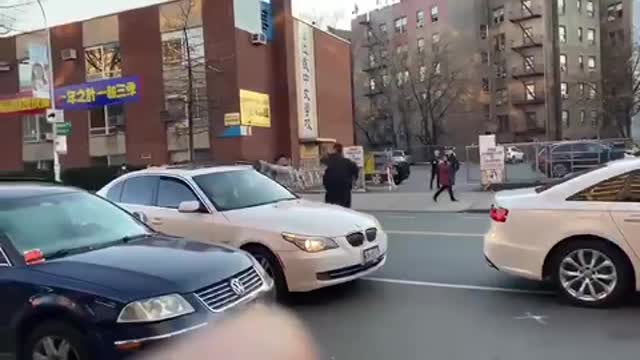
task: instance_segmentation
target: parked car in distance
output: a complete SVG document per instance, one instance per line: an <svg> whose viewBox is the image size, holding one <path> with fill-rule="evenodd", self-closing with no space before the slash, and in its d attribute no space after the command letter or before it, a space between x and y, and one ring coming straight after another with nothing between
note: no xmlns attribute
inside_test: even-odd
<svg viewBox="0 0 640 360"><path fill-rule="evenodd" d="M505 155L506 159L505 159L507 163L520 163L524 162L525 156L524 152L523 152L516 147L514 146L508 146L506 150Z"/></svg>
<svg viewBox="0 0 640 360"><path fill-rule="evenodd" d="M573 174L544 186L534 188L500 192L496 194L494 206L491 212L492 223L484 239L484 253L489 262L500 271L535 280L550 280L563 297L578 305L600 307L617 304L635 290L640 290L640 232L640 159L625 159L604 164L580 174Z"/></svg>
<svg viewBox="0 0 640 360"><path fill-rule="evenodd" d="M196 239L204 242L217 243L221 241L228 245L248 251L256 258L274 280L278 294L285 297L288 292L304 292L353 280L379 270L386 261L387 237L380 224L373 216L336 206L301 199L283 186L249 167L202 167L184 166L152 168L127 174L115 180L97 193L119 204L131 211L145 214L151 226L159 232Z"/></svg>
<svg viewBox="0 0 640 360"><path fill-rule="evenodd" d="M398 163L403 163L403 162L408 164L413 165L413 161L411 155L409 155L406 151L402 150L391 150L391 155L393 162Z"/></svg>
<svg viewBox="0 0 640 360"><path fill-rule="evenodd" d="M221 246L215 246L157 234L129 213L100 197L78 190L55 186L29 184L3 183L0 187L0 293L3 297L0 312L0 357L34 360L50 359L67 360L121 359L137 353L159 342L190 333L215 321L225 310L236 309L270 294L274 283L256 261L246 253Z"/></svg>
<svg viewBox="0 0 640 360"><path fill-rule="evenodd" d="M610 161L620 159L625 157L625 149L618 144L606 144L595 141L576 141L572 142L564 142L557 144L544 147L538 154L538 166L540 171L548 177L555 178L561 178L573 172L578 172L589 169Z"/></svg>

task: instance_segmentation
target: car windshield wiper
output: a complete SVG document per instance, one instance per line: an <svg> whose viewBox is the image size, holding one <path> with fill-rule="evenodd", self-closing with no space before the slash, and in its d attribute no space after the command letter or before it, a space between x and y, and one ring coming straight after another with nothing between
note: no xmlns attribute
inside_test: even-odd
<svg viewBox="0 0 640 360"><path fill-rule="evenodd" d="M151 234L146 233L130 236L126 236L121 238L116 241L108 242L99 244L95 244L84 246L72 248L64 248L50 253L45 256L46 259L51 259L65 257L73 254L77 254L91 251L108 247L114 245L122 243L126 243L137 240L149 237Z"/></svg>
<svg viewBox="0 0 640 360"><path fill-rule="evenodd" d="M138 240L150 237L152 235L148 233L144 233L142 234L132 235L123 237L118 241L115 243L128 243L132 241Z"/></svg>

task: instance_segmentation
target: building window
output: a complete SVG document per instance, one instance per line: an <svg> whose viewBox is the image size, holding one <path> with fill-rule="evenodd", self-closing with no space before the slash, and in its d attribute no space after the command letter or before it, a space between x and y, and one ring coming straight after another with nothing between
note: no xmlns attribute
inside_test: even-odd
<svg viewBox="0 0 640 360"><path fill-rule="evenodd" d="M562 25L560 25L558 30L559 38L559 42L563 44L566 44L567 42L567 31L566 26Z"/></svg>
<svg viewBox="0 0 640 360"><path fill-rule="evenodd" d="M425 24L425 15L423 10L418 10L416 16L416 24L417 28L423 28Z"/></svg>
<svg viewBox="0 0 640 360"><path fill-rule="evenodd" d="M124 110L123 105L110 105L102 108L92 109L89 113L89 121L90 133L92 136L107 135L114 134L118 126L124 124Z"/></svg>
<svg viewBox="0 0 640 360"><path fill-rule="evenodd" d="M379 27L381 35L381 36L386 37L388 36L387 24L380 24Z"/></svg>
<svg viewBox="0 0 640 360"><path fill-rule="evenodd" d="M22 117L23 135L23 142L28 143L36 143L48 140L46 134L52 133L52 125L47 122L45 114L40 114L36 115L27 115Z"/></svg>
<svg viewBox="0 0 640 360"><path fill-rule="evenodd" d="M581 109L579 117L580 116L579 120L580 124L580 125L584 125L586 122L586 113L583 109L582 111Z"/></svg>
<svg viewBox="0 0 640 360"><path fill-rule="evenodd" d="M425 50L425 42L424 38L419 38L417 41L417 48L418 54L423 54Z"/></svg>
<svg viewBox="0 0 640 360"><path fill-rule="evenodd" d="M434 65L434 74L439 75L441 74L441 64L440 62L436 62Z"/></svg>
<svg viewBox="0 0 640 360"><path fill-rule="evenodd" d="M525 115L525 120L526 124L529 129L537 128L537 116L536 112L526 112Z"/></svg>
<svg viewBox="0 0 640 360"><path fill-rule="evenodd" d="M432 23L438 22L439 18L439 10L438 6L432 6L431 9L431 19Z"/></svg>
<svg viewBox="0 0 640 360"><path fill-rule="evenodd" d="M597 94L597 85L594 83L589 83L589 94L588 99L592 100L596 98Z"/></svg>
<svg viewBox="0 0 640 360"><path fill-rule="evenodd" d="M484 51L482 51L481 54L481 60L482 64L488 64L489 60L489 56L488 52Z"/></svg>
<svg viewBox="0 0 640 360"><path fill-rule="evenodd" d="M532 101L536 99L536 86L535 82L531 81L525 83L525 100L530 101Z"/></svg>
<svg viewBox="0 0 640 360"><path fill-rule="evenodd" d="M596 30L592 28L591 28L587 30L587 40L590 45L595 45L596 41Z"/></svg>
<svg viewBox="0 0 640 360"><path fill-rule="evenodd" d="M568 128L570 125L570 115L568 110L563 110L561 114L561 118L562 124L565 128Z"/></svg>
<svg viewBox="0 0 640 360"><path fill-rule="evenodd" d="M588 61L588 69L592 71L596 69L596 57L594 56L589 56Z"/></svg>
<svg viewBox="0 0 640 360"><path fill-rule="evenodd" d="M382 49L380 55L381 53L381 60L386 60L388 57L388 50L386 49Z"/></svg>
<svg viewBox="0 0 640 360"><path fill-rule="evenodd" d="M489 83L489 79L487 78L483 78L482 81L482 91L485 93L489 93L490 88Z"/></svg>
<svg viewBox="0 0 640 360"><path fill-rule="evenodd" d="M376 62L375 55L371 53L369 55L369 67L372 68L376 66Z"/></svg>
<svg viewBox="0 0 640 360"><path fill-rule="evenodd" d="M389 86L391 81L390 75L389 75L387 71L385 71L382 76L382 84L385 88Z"/></svg>
<svg viewBox="0 0 640 360"><path fill-rule="evenodd" d="M582 11L582 0L577 0L577 9L580 14Z"/></svg>
<svg viewBox="0 0 640 360"><path fill-rule="evenodd" d="M369 89L371 93L375 92L377 88L376 79L374 78L370 78L369 81Z"/></svg>
<svg viewBox="0 0 640 360"><path fill-rule="evenodd" d="M408 57L408 45L404 44L406 45L398 45L396 48L396 53L397 57L401 60L406 61Z"/></svg>
<svg viewBox="0 0 640 360"><path fill-rule="evenodd" d="M578 83L578 93L581 98L583 98L585 94L585 84L583 82L579 82L581 83Z"/></svg>
<svg viewBox="0 0 640 360"><path fill-rule="evenodd" d="M505 61L503 61L496 64L496 76L499 78L506 78L507 76L506 64Z"/></svg>
<svg viewBox="0 0 640 360"><path fill-rule="evenodd" d="M623 6L622 1L618 3L612 4L607 7L607 20L610 22L618 20L616 19L621 19L623 16Z"/></svg>
<svg viewBox="0 0 640 360"><path fill-rule="evenodd" d="M595 13L594 6L594 1L592 0L586 0L586 12L588 16L593 17L594 17Z"/></svg>
<svg viewBox="0 0 640 360"><path fill-rule="evenodd" d="M578 58L578 66L580 70L584 70L584 57L583 55L579 55Z"/></svg>
<svg viewBox="0 0 640 360"><path fill-rule="evenodd" d="M567 65L568 61L567 56L566 54L561 54L560 57L560 71L563 72L567 72Z"/></svg>
<svg viewBox="0 0 640 360"><path fill-rule="evenodd" d="M495 51L500 52L505 50L506 46L506 37L504 33L503 33L496 35L494 38L494 47Z"/></svg>
<svg viewBox="0 0 640 360"><path fill-rule="evenodd" d="M419 80L420 82L424 82L426 79L426 73L427 71L426 66L422 65L419 69Z"/></svg>
<svg viewBox="0 0 640 360"><path fill-rule="evenodd" d="M568 83L564 82L562 82L560 88L561 97L563 100L567 100L569 97Z"/></svg>
<svg viewBox="0 0 640 360"><path fill-rule="evenodd" d="M122 73L121 57L119 43L113 43L87 48L85 50L85 66L86 80L90 81L108 78L113 78L120 77Z"/></svg>
<svg viewBox="0 0 640 360"><path fill-rule="evenodd" d="M494 25L499 25L503 23L504 22L505 14L505 10L504 6L500 6L502 7L495 8L492 13L493 15L493 21Z"/></svg>
<svg viewBox="0 0 640 360"><path fill-rule="evenodd" d="M582 27L578 27L577 33L578 37L578 41L581 42L583 41L583 29Z"/></svg>
<svg viewBox="0 0 640 360"><path fill-rule="evenodd" d="M531 26L527 27L523 27L522 29L523 37L523 43L532 43L534 42L533 37L534 36L533 27L529 27Z"/></svg>
<svg viewBox="0 0 640 360"><path fill-rule="evenodd" d="M497 116L498 126L499 132L509 132L510 130L510 125L509 116L507 115L499 115Z"/></svg>
<svg viewBox="0 0 640 360"><path fill-rule="evenodd" d="M432 43L434 44L438 44L440 41L440 33L436 33L438 32L432 34Z"/></svg>
<svg viewBox="0 0 640 360"><path fill-rule="evenodd" d="M163 65L173 66L181 64L187 66L187 59L189 54L192 63L203 63L205 55L204 52L204 44L203 31L202 27L187 29L186 39L183 31L176 31L162 34L161 37L162 45ZM188 40L190 52L187 55L187 49L185 40Z"/></svg>
<svg viewBox="0 0 640 360"><path fill-rule="evenodd" d="M395 32L398 33L403 34L407 32L407 19L406 17L402 17L395 20Z"/></svg>
<svg viewBox="0 0 640 360"><path fill-rule="evenodd" d="M558 10L559 15L564 15L566 11L566 0L557 0Z"/></svg>
<svg viewBox="0 0 640 360"><path fill-rule="evenodd" d="M404 85L404 80L403 73L404 72L400 71L396 73L396 83L397 87L402 87L403 83Z"/></svg>
<svg viewBox="0 0 640 360"><path fill-rule="evenodd" d="M488 35L488 26L483 24L484 25L480 25L480 38L483 40L487 39Z"/></svg>
<svg viewBox="0 0 640 360"><path fill-rule="evenodd" d="M524 58L524 71L528 73L534 72L535 70L535 56L533 55L529 55Z"/></svg>
<svg viewBox="0 0 640 360"><path fill-rule="evenodd" d="M597 127L598 123L598 113L596 110L592 110L591 112L590 110L590 116L591 124L593 127Z"/></svg>
<svg viewBox="0 0 640 360"><path fill-rule="evenodd" d="M496 106L502 106L507 104L508 100L508 93L507 89L500 89L496 90Z"/></svg>
<svg viewBox="0 0 640 360"><path fill-rule="evenodd" d="M521 0L521 9L523 13L527 13L530 11L531 11L532 4L532 0Z"/></svg>

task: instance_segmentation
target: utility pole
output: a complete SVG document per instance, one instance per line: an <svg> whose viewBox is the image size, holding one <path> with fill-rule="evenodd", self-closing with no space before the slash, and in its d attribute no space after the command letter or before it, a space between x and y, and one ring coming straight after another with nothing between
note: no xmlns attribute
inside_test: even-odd
<svg viewBox="0 0 640 360"><path fill-rule="evenodd" d="M47 33L47 54L49 66L49 82L50 106L51 110L56 110L54 87L54 78L53 63L52 48L51 33L48 24L46 13L42 4L42 0L36 0L41 11L44 22L45 30ZM56 126L56 122L52 123L53 143L54 180L57 182L61 182L60 160L59 155L56 150L56 146L58 139Z"/></svg>

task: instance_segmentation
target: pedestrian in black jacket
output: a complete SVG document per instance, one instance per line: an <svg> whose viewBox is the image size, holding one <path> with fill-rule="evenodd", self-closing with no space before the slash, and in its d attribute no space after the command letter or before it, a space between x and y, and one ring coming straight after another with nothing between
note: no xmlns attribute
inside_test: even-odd
<svg viewBox="0 0 640 360"><path fill-rule="evenodd" d="M440 152L437 150L434 151L434 156L430 163L431 165L431 172L430 189L433 190L433 185L435 179L438 190L440 187L440 183L438 173L439 173L438 169L440 158Z"/></svg>
<svg viewBox="0 0 640 360"><path fill-rule="evenodd" d="M353 183L357 180L359 171L357 165L349 159L344 158L343 153L343 146L340 144L335 144L333 148L333 152L323 161L327 167L323 177L323 182L326 192L325 199L326 203L338 205L348 208L351 208L351 194Z"/></svg>

